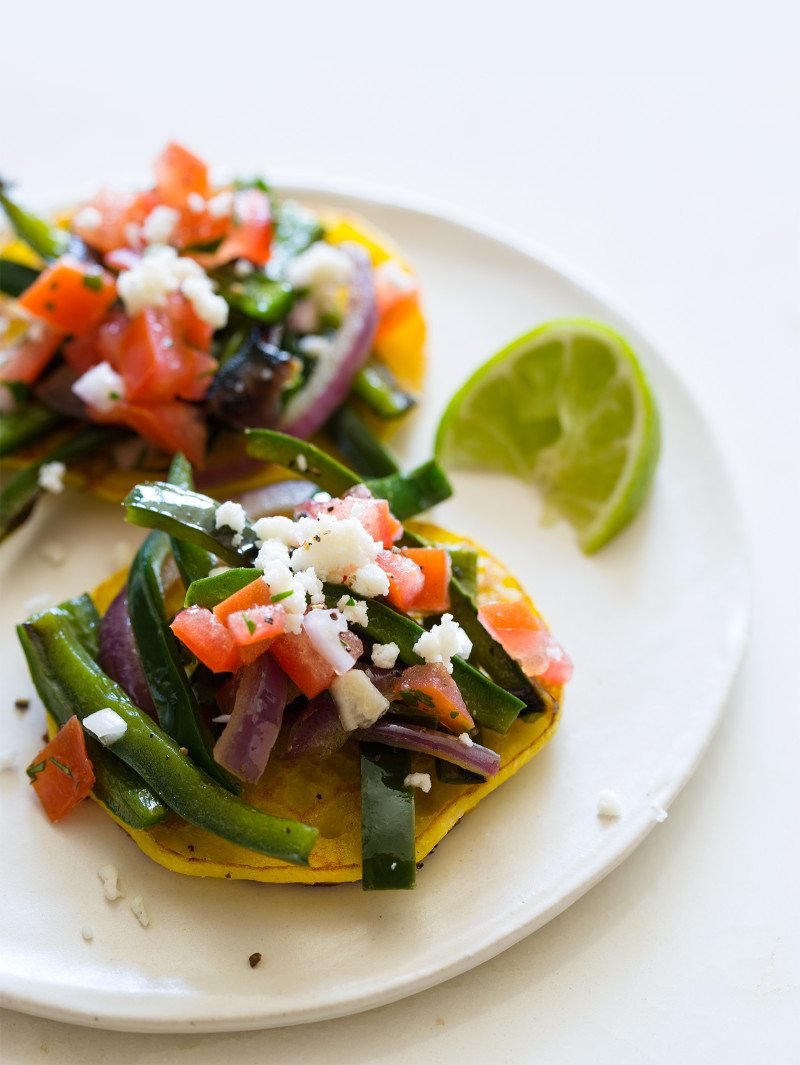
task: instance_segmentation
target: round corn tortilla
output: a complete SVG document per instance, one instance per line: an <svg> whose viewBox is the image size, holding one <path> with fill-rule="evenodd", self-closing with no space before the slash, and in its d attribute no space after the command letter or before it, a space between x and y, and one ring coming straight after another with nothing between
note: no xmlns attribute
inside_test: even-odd
<svg viewBox="0 0 800 1065"><path fill-rule="evenodd" d="M117 821L145 853L166 868L185 874L278 883L330 884L360 880L361 874L360 759L358 745L349 741L341 751L324 760L310 758L282 759L287 736L281 734L260 782L247 786L241 798L260 809L316 827L320 832L307 867L300 867L250 851L198 829L174 814L163 823L149 830L135 830ZM415 790L416 860L421 861L462 817L518 770L546 744L558 727L563 687L547 685L558 708L528 723L518 719L505 735L484 730L484 743L499 752L502 761L497 775L483 783L452 785L437 781L432 757L413 753L413 771L431 773L431 792ZM501 563L470 540L431 525L414 522L408 527L438 544L471 546L479 552L479 602L521 598L533 605L516 580ZM122 572L101 585L93 595L102 614L126 578Z"/></svg>

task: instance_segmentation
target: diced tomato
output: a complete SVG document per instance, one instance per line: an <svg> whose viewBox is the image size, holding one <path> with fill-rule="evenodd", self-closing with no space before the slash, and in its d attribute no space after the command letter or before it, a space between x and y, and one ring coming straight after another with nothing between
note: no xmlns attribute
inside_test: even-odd
<svg viewBox="0 0 800 1065"><path fill-rule="evenodd" d="M548 668L539 675L541 680L551 683L561 685L568 683L571 679L573 674L573 665L572 661L552 634L547 631L546 636L547 653L549 660Z"/></svg>
<svg viewBox="0 0 800 1065"><path fill-rule="evenodd" d="M402 536L402 525L391 515L388 502L384 499L365 499L348 496L343 498L335 498L327 502L307 501L295 508L295 516L305 513L314 518L322 513L328 513L338 520L343 520L351 517L355 518L361 523L372 538L387 548L391 548L394 542Z"/></svg>
<svg viewBox="0 0 800 1065"><path fill-rule="evenodd" d="M95 781L94 771L87 754L84 733L77 716L72 716L55 736L40 752L26 771L49 819L53 822L59 821L89 793Z"/></svg>
<svg viewBox="0 0 800 1065"><path fill-rule="evenodd" d="M144 308L130 323L121 340L120 349L120 370L124 379L126 397L132 401L143 400L151 402L167 401L175 398L185 377L186 371L183 348L174 335L171 319L165 310L157 308Z"/></svg>
<svg viewBox="0 0 800 1065"><path fill-rule="evenodd" d="M92 366L104 361L109 363L113 368L118 370L121 361L120 350L122 339L131 321L122 310L115 309L99 324L83 336L69 341L64 347L64 358L79 374L83 374Z"/></svg>
<svg viewBox="0 0 800 1065"><path fill-rule="evenodd" d="M329 688L336 674L330 662L315 649L305 630L301 630L298 634L283 634L277 637L270 646L269 652L296 685L309 699ZM347 644L350 653L356 661L363 651L363 644L354 633L347 631L341 634L342 641Z"/></svg>
<svg viewBox="0 0 800 1065"><path fill-rule="evenodd" d="M101 190L86 206L94 207L101 215L101 223L96 226L81 224L81 211L77 212L72 224L73 231L89 246L103 253L108 253L130 245L129 230L130 225L139 226L159 201L158 194L153 190L140 193L130 193Z"/></svg>
<svg viewBox="0 0 800 1065"><path fill-rule="evenodd" d="M422 589L413 601L412 609L416 612L425 613L442 613L448 610L450 605L449 584L451 577L451 561L449 553L443 548L428 547L418 548L404 548L401 553L418 565L422 571L424 582Z"/></svg>
<svg viewBox="0 0 800 1065"><path fill-rule="evenodd" d="M172 622L171 628L176 637L202 662L214 672L234 672L240 665L238 648L226 625L215 616L211 610L195 605L181 611Z"/></svg>
<svg viewBox="0 0 800 1065"><path fill-rule="evenodd" d="M19 302L26 310L47 322L53 328L62 333L81 336L101 321L116 297L116 283L113 276L97 267L89 267L65 256L44 270L19 298Z"/></svg>
<svg viewBox="0 0 800 1065"><path fill-rule="evenodd" d="M36 323L29 331L27 337L11 348L7 358L0 363L0 382L22 382L30 385L37 380L56 352L63 338L62 334L52 329L44 323ZM6 354L0 347L0 360Z"/></svg>
<svg viewBox="0 0 800 1065"><path fill-rule="evenodd" d="M233 221L227 236L214 256L214 265L240 258L248 260L258 266L263 266L270 258L273 228L270 202L268 196L261 190L254 188L238 191L235 196L235 211Z"/></svg>
<svg viewBox="0 0 800 1065"><path fill-rule="evenodd" d="M257 606L230 614L227 619L227 626L238 648L239 656L242 665L248 665L266 651L275 637L284 631L285 623L285 612L281 604Z"/></svg>
<svg viewBox="0 0 800 1065"><path fill-rule="evenodd" d="M420 567L416 562L402 554L384 550L379 552L375 560L378 566L386 572L389 579L389 591L387 597L389 601L405 612L412 608L423 589L425 578Z"/></svg>
<svg viewBox="0 0 800 1065"><path fill-rule="evenodd" d="M126 401L119 402L107 416L93 409L89 410L90 418L98 423L121 424L126 425L156 447L170 454L182 452L193 465L202 466L205 455L207 432L202 412L195 406L177 400L158 404L134 403Z"/></svg>
<svg viewBox="0 0 800 1065"><path fill-rule="evenodd" d="M500 602L482 605L478 611L478 619L491 636L499 642L511 656L519 661L526 674L530 676L539 676L547 669L549 662L547 650L546 629L542 621L524 600L509 602Z"/></svg>
<svg viewBox="0 0 800 1065"><path fill-rule="evenodd" d="M181 340L187 344L207 352L209 351L214 330L213 326L199 318L189 301L179 293L174 293L169 296L167 306L169 316Z"/></svg>
<svg viewBox="0 0 800 1065"><path fill-rule="evenodd" d="M206 164L186 149L172 141L156 161L154 167L158 192L163 203L175 208L185 208L189 196L194 192L206 198L209 192L208 172Z"/></svg>
<svg viewBox="0 0 800 1065"><path fill-rule="evenodd" d="M252 581L225 599L214 607L213 611L218 620L225 622L230 615L236 612L247 611L255 607L265 606L271 604L271 593L268 585L259 575Z"/></svg>
<svg viewBox="0 0 800 1065"><path fill-rule="evenodd" d="M450 731L457 733L468 731L475 725L467 710L458 686L442 663L433 663L412 666L404 670L394 686L395 693L399 694L405 704L413 706L417 709L435 714L443 726Z"/></svg>

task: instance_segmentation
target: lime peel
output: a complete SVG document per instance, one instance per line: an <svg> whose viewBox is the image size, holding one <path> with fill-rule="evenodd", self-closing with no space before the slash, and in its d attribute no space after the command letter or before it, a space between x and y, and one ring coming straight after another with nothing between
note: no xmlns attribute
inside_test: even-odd
<svg viewBox="0 0 800 1065"><path fill-rule="evenodd" d="M584 319L562 319L549 322L518 338L481 366L454 395L440 420L435 443L435 455L445 467L500 470L538 486L544 497L543 522L565 517L573 526L580 546L586 554L594 552L623 529L640 510L652 483L660 449L660 419L652 389L636 355L622 336L604 324Z"/></svg>

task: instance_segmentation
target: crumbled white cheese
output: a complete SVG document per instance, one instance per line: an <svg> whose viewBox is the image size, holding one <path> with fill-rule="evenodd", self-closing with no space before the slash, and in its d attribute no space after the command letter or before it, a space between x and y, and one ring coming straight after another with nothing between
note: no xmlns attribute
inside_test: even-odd
<svg viewBox="0 0 800 1065"><path fill-rule="evenodd" d="M298 453L295 459L295 465L298 471L302 472L306 472L308 468L308 464L305 455L301 453Z"/></svg>
<svg viewBox="0 0 800 1065"><path fill-rule="evenodd" d="M271 539L264 542L261 547L254 563L257 569L263 569L271 562L278 561L289 567L289 549L283 542L277 539Z"/></svg>
<svg viewBox="0 0 800 1065"><path fill-rule="evenodd" d="M399 646L394 642L390 642L386 644L374 644L372 649L371 658L374 665L380 668L390 669L395 666L399 653Z"/></svg>
<svg viewBox="0 0 800 1065"><path fill-rule="evenodd" d="M128 270L120 274L117 283L117 290L128 314L133 317L146 307L164 307L170 294L177 291L184 281L192 277L205 281L210 287L210 282L202 268L193 260L186 257L179 257L175 248L165 245L154 245Z"/></svg>
<svg viewBox="0 0 800 1065"><path fill-rule="evenodd" d="M463 732L458 735L458 741L462 743L465 747L471 747L475 744L471 737L467 732Z"/></svg>
<svg viewBox="0 0 800 1065"><path fill-rule="evenodd" d="M91 927L87 925L83 925L81 932L82 938L87 942L91 942L93 939L93 931Z"/></svg>
<svg viewBox="0 0 800 1065"><path fill-rule="evenodd" d="M228 190L222 191L207 201L207 209L210 216L215 219L225 218L232 213L234 204L234 199L232 191Z"/></svg>
<svg viewBox="0 0 800 1065"><path fill-rule="evenodd" d="M201 320L212 326L215 330L227 325L229 308L225 299L213 291L210 281L207 277L189 277L182 282L181 291L191 304L194 311Z"/></svg>
<svg viewBox="0 0 800 1065"><path fill-rule="evenodd" d="M254 266L249 260L240 258L235 261L233 269L236 276L241 279L245 278L251 275L254 270Z"/></svg>
<svg viewBox="0 0 800 1065"><path fill-rule="evenodd" d="M604 789L599 792L597 799L597 812L600 817L617 818L621 816L623 812L623 804L620 796L614 791L610 789Z"/></svg>
<svg viewBox="0 0 800 1065"><path fill-rule="evenodd" d="M254 525L255 533L262 544L268 540L277 539L284 543L287 547L295 547L299 545L300 541L294 522L286 516L275 515L262 518L256 521Z"/></svg>
<svg viewBox="0 0 800 1065"><path fill-rule="evenodd" d="M340 288L349 282L352 272L352 261L347 254L340 249L324 242L316 242L289 263L286 274L288 283L296 290L307 290L310 298L318 310L326 311L335 307L337 294Z"/></svg>
<svg viewBox="0 0 800 1065"><path fill-rule="evenodd" d="M413 648L414 652L424 659L426 663L443 663L451 674L453 670L451 658L456 655L466 660L471 653L472 643L458 623L454 621L452 614L446 613L442 617L441 623L435 625L420 636Z"/></svg>
<svg viewBox="0 0 800 1065"><path fill-rule="evenodd" d="M375 279L381 286L403 295L411 291L417 286L413 275L406 271L397 259L387 259L375 268Z"/></svg>
<svg viewBox="0 0 800 1065"><path fill-rule="evenodd" d="M149 916L145 907L143 899L141 895L137 895L132 899L130 907L132 912L143 927L147 927L150 922Z"/></svg>
<svg viewBox="0 0 800 1065"><path fill-rule="evenodd" d="M431 789L431 778L429 774L425 773L413 773L406 776L404 780L404 785L408 787L413 787L421 789L424 793L428 793Z"/></svg>
<svg viewBox="0 0 800 1065"><path fill-rule="evenodd" d="M306 591L301 582L289 568L281 561L273 560L263 566L263 579L270 589L270 593L273 598L283 595L287 592L292 593L279 600L286 613L286 625L287 631L298 633L306 607Z"/></svg>
<svg viewBox="0 0 800 1065"><path fill-rule="evenodd" d="M15 767L18 754L18 752L13 750L2 750L0 753L0 771L6 771Z"/></svg>
<svg viewBox="0 0 800 1065"><path fill-rule="evenodd" d="M41 556L47 561L54 566L59 566L63 565L67 557L65 548L60 543L54 542L48 542L41 545L40 550Z"/></svg>
<svg viewBox="0 0 800 1065"><path fill-rule="evenodd" d="M337 603L337 607L343 614L348 623L354 623L365 627L369 624L368 608L367 603L363 600L356 600L346 594L341 597Z"/></svg>
<svg viewBox="0 0 800 1065"><path fill-rule="evenodd" d="M37 479L38 485L46 491L56 494L61 493L64 487L63 478L66 472L66 467L64 463L59 461L45 462L40 468Z"/></svg>
<svg viewBox="0 0 800 1065"><path fill-rule="evenodd" d="M332 341L323 336L311 334L304 336L298 341L297 346L301 353L316 359L324 358L331 351Z"/></svg>
<svg viewBox="0 0 800 1065"><path fill-rule="evenodd" d="M85 729L91 732L104 746L108 746L116 742L124 736L127 729L127 723L122 717L110 708L104 708L84 718L82 723Z"/></svg>
<svg viewBox="0 0 800 1065"><path fill-rule="evenodd" d="M90 230L97 229L102 224L103 218L101 213L97 207L87 204L76 213L73 220L73 226L86 230Z"/></svg>
<svg viewBox="0 0 800 1065"><path fill-rule="evenodd" d="M654 802L649 804L653 814L654 820L658 823L664 822L668 816L668 812L659 804Z"/></svg>
<svg viewBox="0 0 800 1065"><path fill-rule="evenodd" d="M112 901L124 897L124 893L120 888L118 882L119 873L116 867L110 864L106 864L98 870L98 875L103 885L103 889L106 899Z"/></svg>
<svg viewBox="0 0 800 1065"><path fill-rule="evenodd" d="M231 501L227 501L220 504L217 508L215 514L215 525L216 529L220 529L224 526L229 528L235 533L242 533L246 526L247 516L245 511L241 504Z"/></svg>
<svg viewBox="0 0 800 1065"><path fill-rule="evenodd" d="M187 205L190 211L195 214L202 214L206 208L206 201L200 193L193 191L187 197Z"/></svg>
<svg viewBox="0 0 800 1065"><path fill-rule="evenodd" d="M352 669L348 672L335 678L330 687L330 691L336 705L340 720L345 730L350 731L359 728L367 727L377 721L389 707L389 702L372 683L362 670Z"/></svg>
<svg viewBox="0 0 800 1065"><path fill-rule="evenodd" d="M359 594L369 598L388 594L390 586L388 575L377 563L368 563L358 568L351 576L346 579L346 584Z"/></svg>
<svg viewBox="0 0 800 1065"><path fill-rule="evenodd" d="M84 403L102 413L110 413L119 402L125 398L125 382L121 375L116 372L106 360L91 367L73 383L72 390Z"/></svg>
<svg viewBox="0 0 800 1065"><path fill-rule="evenodd" d="M351 518L338 521L326 514L321 514L315 519L300 518L296 524L303 544L292 552L291 561L292 569L296 571L313 566L317 575L321 580L339 583L361 566L374 561L382 547L381 543L374 541L361 523Z"/></svg>
<svg viewBox="0 0 800 1065"><path fill-rule="evenodd" d="M164 245L169 243L180 220L180 215L178 211L165 205L160 205L153 208L144 221L142 228L142 234L146 243Z"/></svg>
<svg viewBox="0 0 800 1065"><path fill-rule="evenodd" d="M320 605L324 604L323 583L317 576L313 566L307 569L299 571L296 575L296 580L304 590L308 596L310 605Z"/></svg>
<svg viewBox="0 0 800 1065"><path fill-rule="evenodd" d="M229 714L222 714L217 716L216 716L211 719L213 723L219 723L226 724L230 721L231 715Z"/></svg>

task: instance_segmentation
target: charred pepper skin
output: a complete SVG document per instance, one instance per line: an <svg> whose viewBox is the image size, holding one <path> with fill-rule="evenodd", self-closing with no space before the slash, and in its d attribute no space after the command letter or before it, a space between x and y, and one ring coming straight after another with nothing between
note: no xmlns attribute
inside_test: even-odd
<svg viewBox="0 0 800 1065"><path fill-rule="evenodd" d="M308 858L318 835L317 830L301 823L267 814L244 802L221 787L201 770L158 725L136 708L119 686L102 672L80 644L68 620L53 611L24 623L23 627L48 675L57 679L71 700L73 712L82 720L91 713L109 707L127 723L126 733L113 744L113 753L138 773L173 811L190 823L244 848L299 865L308 865Z"/></svg>

